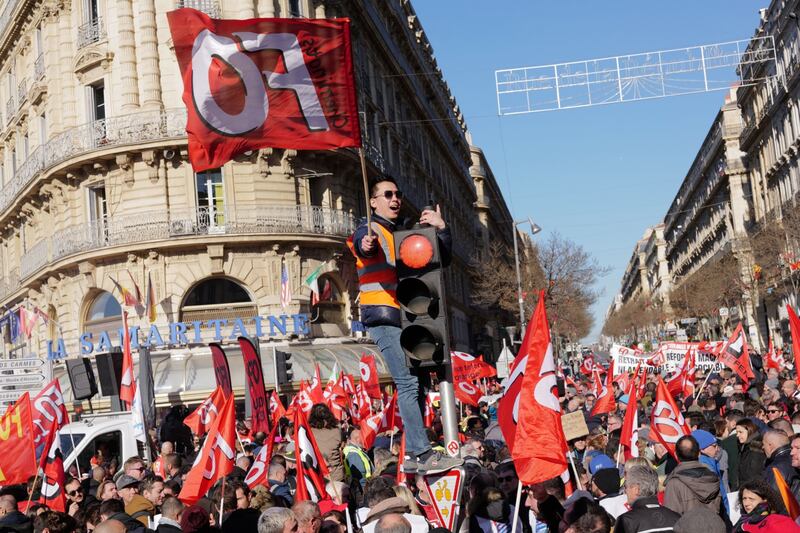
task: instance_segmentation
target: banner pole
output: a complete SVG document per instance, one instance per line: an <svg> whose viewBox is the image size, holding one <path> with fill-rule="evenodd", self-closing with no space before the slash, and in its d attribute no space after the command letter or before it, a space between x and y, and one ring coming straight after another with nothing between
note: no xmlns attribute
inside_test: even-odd
<svg viewBox="0 0 800 533"><path fill-rule="evenodd" d="M223 477L223 478L221 490L219 515L219 526L221 529L222 523L223 514L224 506L224 496L226 476Z"/></svg>
<svg viewBox="0 0 800 533"><path fill-rule="evenodd" d="M39 476L39 470L37 465L37 470L35 476L28 499L26 509L26 513L28 512L27 511L30 507L33 495Z"/></svg>
<svg viewBox="0 0 800 533"><path fill-rule="evenodd" d="M621 451L622 447L622 443L620 440L616 454L615 458L616 468L619 468L619 455Z"/></svg>
<svg viewBox="0 0 800 533"><path fill-rule="evenodd" d="M583 490L583 488L575 465L574 458L572 452L568 452L567 454L570 462L572 466L572 469L575 474L575 478L578 488L578 490Z"/></svg>
<svg viewBox="0 0 800 533"><path fill-rule="evenodd" d="M695 399L698 398L702 391L706 385L709 379L712 374L713 373L711 369L709 369L708 373L700 388L696 393L694 397Z"/></svg>
<svg viewBox="0 0 800 533"><path fill-rule="evenodd" d="M366 219L368 231L368 235L372 236L371 215L370 197L367 170L366 160L363 146L358 149L360 161L365 198L366 208Z"/></svg>
<svg viewBox="0 0 800 533"><path fill-rule="evenodd" d="M521 500L522 487L522 483L520 480L518 483L518 488L516 493L514 510L513 517L512 528L511 533L517 533L517 523L519 519L519 511Z"/></svg>

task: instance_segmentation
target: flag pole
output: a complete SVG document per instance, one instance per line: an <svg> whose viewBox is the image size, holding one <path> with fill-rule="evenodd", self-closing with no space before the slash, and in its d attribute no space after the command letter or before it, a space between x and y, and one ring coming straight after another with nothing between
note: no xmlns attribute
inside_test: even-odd
<svg viewBox="0 0 800 533"><path fill-rule="evenodd" d="M701 393L713 372L711 368L709 368L708 373L700 388L694 397L695 399L699 397L700 393Z"/></svg>
<svg viewBox="0 0 800 533"><path fill-rule="evenodd" d="M622 447L622 441L620 441L616 454L615 459L616 464L616 468L619 468L619 455L621 451Z"/></svg>
<svg viewBox="0 0 800 533"><path fill-rule="evenodd" d="M517 523L519 519L519 511L521 500L522 486L522 482L518 480L518 488L516 493L514 510L513 517L512 528L511 533L517 533Z"/></svg>
<svg viewBox="0 0 800 533"><path fill-rule="evenodd" d="M365 198L366 208L366 220L368 231L368 235L372 236L371 219L371 213L370 198L368 180L366 160L363 145L358 150L360 161Z"/></svg>
<svg viewBox="0 0 800 533"><path fill-rule="evenodd" d="M219 526L221 529L222 523L223 514L224 506L224 494L225 488L226 476L223 476L222 484L221 488L220 497L219 522Z"/></svg>
<svg viewBox="0 0 800 533"><path fill-rule="evenodd" d="M579 490L583 490L582 483L581 485L580 477L576 468L573 455L570 451L567 455L571 464L573 472L575 473L575 479Z"/></svg>
<svg viewBox="0 0 800 533"><path fill-rule="evenodd" d="M28 499L26 508L26 512L30 507L33 495L34 490L35 491L37 480L38 482L39 474L39 469L37 464L37 470L35 476Z"/></svg>

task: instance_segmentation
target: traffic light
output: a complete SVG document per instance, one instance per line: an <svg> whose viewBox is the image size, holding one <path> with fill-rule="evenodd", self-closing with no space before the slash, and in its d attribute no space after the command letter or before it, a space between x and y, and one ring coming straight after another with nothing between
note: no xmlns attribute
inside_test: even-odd
<svg viewBox="0 0 800 533"><path fill-rule="evenodd" d="M421 227L407 230L394 232L396 267L398 282L396 293L402 312L400 344L406 355L408 365L413 368L438 366L449 361L449 340L442 263L435 227Z"/></svg>
<svg viewBox="0 0 800 533"><path fill-rule="evenodd" d="M293 380L292 362L290 361L292 353L288 352L284 352L276 349L276 369L278 384L283 385L290 384Z"/></svg>

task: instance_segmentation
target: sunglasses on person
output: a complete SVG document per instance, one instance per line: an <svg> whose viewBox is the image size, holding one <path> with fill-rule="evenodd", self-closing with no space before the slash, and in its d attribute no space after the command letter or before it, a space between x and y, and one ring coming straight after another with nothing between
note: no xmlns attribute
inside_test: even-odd
<svg viewBox="0 0 800 533"><path fill-rule="evenodd" d="M75 496L79 494L83 494L83 490L82 488L78 488L76 489L68 492L69 497L70 496Z"/></svg>
<svg viewBox="0 0 800 533"><path fill-rule="evenodd" d="M782 411L778 409L769 409L768 408L767 413L782 413Z"/></svg>
<svg viewBox="0 0 800 533"><path fill-rule="evenodd" d="M387 190L380 194L373 196L373 198L377 198L383 196L387 200L391 200L394 196L399 200L403 200L403 192L399 190L395 191L391 190Z"/></svg>

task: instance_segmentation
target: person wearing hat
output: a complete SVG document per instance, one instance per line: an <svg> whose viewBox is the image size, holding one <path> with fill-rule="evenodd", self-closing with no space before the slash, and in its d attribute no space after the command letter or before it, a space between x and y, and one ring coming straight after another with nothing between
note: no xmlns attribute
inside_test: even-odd
<svg viewBox="0 0 800 533"><path fill-rule="evenodd" d="M664 505L677 513L682 514L695 508L702 507L718 514L725 511L722 507L719 477L704 464L700 462L700 448L696 439L688 434L678 439L675 448L675 453L680 464L668 475L664 483Z"/></svg>
<svg viewBox="0 0 800 533"><path fill-rule="evenodd" d="M626 506L627 498L625 494L620 494L620 489L621 483L619 471L615 464L607 455L601 454L592 459L589 466L589 471L592 476L590 485L591 491L601 506L615 519L628 510Z"/></svg>
<svg viewBox="0 0 800 533"><path fill-rule="evenodd" d="M692 432L691 435L697 440L700 451L699 461L704 464L719 477L720 483L720 493L723 503L730 515L730 507L727 496L729 489L720 463L717 458L722 451L715 436L709 432L704 430L699 429Z"/></svg>
<svg viewBox="0 0 800 533"><path fill-rule="evenodd" d="M155 515L155 506L150 500L139 494L139 480L127 474L122 474L116 481L117 492L123 501L125 506L125 513L134 519L142 523L145 527L149 526L150 519Z"/></svg>

